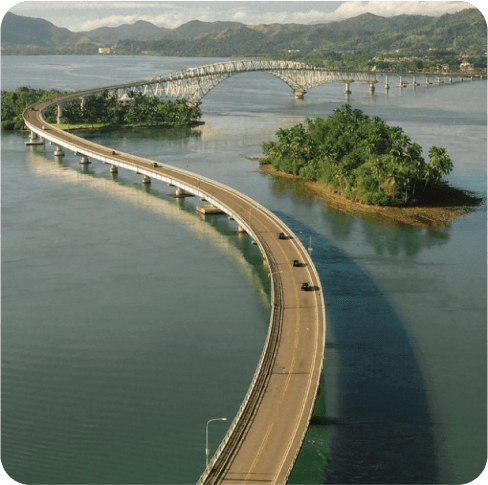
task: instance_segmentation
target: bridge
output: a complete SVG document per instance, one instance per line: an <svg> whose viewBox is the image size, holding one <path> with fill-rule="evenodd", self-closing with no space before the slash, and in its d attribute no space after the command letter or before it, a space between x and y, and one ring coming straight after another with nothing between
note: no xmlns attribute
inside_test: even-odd
<svg viewBox="0 0 488 485"><path fill-rule="evenodd" d="M235 60L210 64L184 70L162 76L80 92L77 95L82 99L103 90L118 94L119 100L138 93L159 98L176 99L185 99L189 105L195 106L201 103L202 98L218 85L227 79L234 75L252 72L263 72L277 77L290 87L296 99L302 99L308 90L327 83L339 82L345 85L345 94L351 94L351 83L369 84L370 93L374 92L376 84L380 82L379 78L384 78L384 87L389 90L388 76L400 76L399 87L404 87L408 85L417 86L416 76L425 76L424 84L428 85L432 84L481 78L481 75L439 73L435 74L395 73L367 71L341 70L332 70L291 61L257 60ZM73 100L75 96L58 99L58 123L62 121L62 103ZM404 81L405 76L409 79Z"/></svg>
<svg viewBox="0 0 488 485"><path fill-rule="evenodd" d="M274 214L247 196L227 186L187 171L90 142L58 128L46 122L43 115L50 107L100 92L106 89L119 90L156 85L145 82L75 92L37 103L27 108L23 113L24 121L31 133L29 145L48 141L56 146L54 157L64 156L64 149L74 152L84 164L96 160L110 165L111 173L121 169L133 171L141 175L143 184L156 180L176 187L175 197L183 197L190 194L199 197L209 205L227 214L236 221L237 230L245 232L253 239L261 251L271 279L271 298L272 310L268 332L258 365L245 397L221 444L197 484L246 483L284 484L288 479L306 434L321 382L325 342L326 321L323 294L319 277L309 254L296 235ZM181 73L173 77L181 80L185 78Z"/></svg>

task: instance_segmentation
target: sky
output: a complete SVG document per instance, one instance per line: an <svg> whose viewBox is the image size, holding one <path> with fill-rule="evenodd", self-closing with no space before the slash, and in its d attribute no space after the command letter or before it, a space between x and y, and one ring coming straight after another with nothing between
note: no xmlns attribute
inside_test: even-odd
<svg viewBox="0 0 488 485"><path fill-rule="evenodd" d="M160 27L174 28L191 20L198 20L207 22L218 21L234 21L246 24L295 23L309 24L341 20L368 12L385 17L403 14L417 14L435 16L455 12L478 5L459 1L350 1L343 2L333 1L185 1L165 2L129 1L120 2L106 1L27 1L10 5L3 3L2 17L8 11L23 16L43 18L60 27L65 27L72 31L87 31L104 26L113 27L123 24L131 24L138 20L146 20Z"/></svg>

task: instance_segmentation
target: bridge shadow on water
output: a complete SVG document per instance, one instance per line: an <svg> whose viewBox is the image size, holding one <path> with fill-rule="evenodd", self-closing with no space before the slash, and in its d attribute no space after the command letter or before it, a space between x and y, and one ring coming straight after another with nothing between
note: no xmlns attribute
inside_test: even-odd
<svg viewBox="0 0 488 485"><path fill-rule="evenodd" d="M306 247L311 234L314 248L312 256L323 284L327 321L327 339L325 355L323 395L325 399L324 406L317 406L305 441L288 483L438 483L435 448L430 415L420 366L415 357L415 346L407 325L388 296L384 294L367 272L325 237L299 222L283 214L277 214L301 239Z"/></svg>

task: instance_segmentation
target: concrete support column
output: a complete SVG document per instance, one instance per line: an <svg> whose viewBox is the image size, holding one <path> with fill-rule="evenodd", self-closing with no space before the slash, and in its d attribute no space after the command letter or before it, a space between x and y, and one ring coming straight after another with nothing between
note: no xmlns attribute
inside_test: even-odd
<svg viewBox="0 0 488 485"><path fill-rule="evenodd" d="M82 97L80 98L81 102L81 106L82 110L84 108L86 103L86 98L84 97Z"/></svg>
<svg viewBox="0 0 488 485"><path fill-rule="evenodd" d="M245 228L239 224L238 225L238 233L245 233L247 232Z"/></svg>
<svg viewBox="0 0 488 485"><path fill-rule="evenodd" d="M33 131L31 131L29 135L29 140L25 142L25 145L42 145L44 144L44 140L40 137Z"/></svg>
<svg viewBox="0 0 488 485"><path fill-rule="evenodd" d="M385 82L384 87L387 91L390 87L388 83L388 76L385 76Z"/></svg>
<svg viewBox="0 0 488 485"><path fill-rule="evenodd" d="M115 165L111 165L110 170L110 174L117 174L118 172L118 167Z"/></svg>
<svg viewBox="0 0 488 485"><path fill-rule="evenodd" d="M181 197L186 195L186 192L182 189L178 187L177 188L175 193L177 197Z"/></svg>
<svg viewBox="0 0 488 485"><path fill-rule="evenodd" d="M344 92L346 95L351 94L350 85L353 81L351 80L345 80L344 83L345 87L345 91Z"/></svg>
<svg viewBox="0 0 488 485"><path fill-rule="evenodd" d="M369 85L369 92L370 94L374 94L375 90L375 82L370 82Z"/></svg>
<svg viewBox="0 0 488 485"><path fill-rule="evenodd" d="M57 123L60 124L62 119L62 106L59 104L57 107Z"/></svg>
<svg viewBox="0 0 488 485"><path fill-rule="evenodd" d="M89 157L83 156L82 155L80 162L81 165L86 166L90 164L91 163L88 158Z"/></svg>
<svg viewBox="0 0 488 485"><path fill-rule="evenodd" d="M414 87L418 86L418 83L416 81L416 77L414 76L411 83L411 86L415 86Z"/></svg>
<svg viewBox="0 0 488 485"><path fill-rule="evenodd" d="M295 99L304 99L304 95L306 94L306 91L302 90L294 90L294 95Z"/></svg>
<svg viewBox="0 0 488 485"><path fill-rule="evenodd" d="M61 146L58 145L55 150L54 152L54 156L59 157L59 156L63 156L65 155L63 150Z"/></svg>
<svg viewBox="0 0 488 485"><path fill-rule="evenodd" d="M151 182L151 180L149 176L145 175L143 177L142 183L146 185L146 184L150 184Z"/></svg>

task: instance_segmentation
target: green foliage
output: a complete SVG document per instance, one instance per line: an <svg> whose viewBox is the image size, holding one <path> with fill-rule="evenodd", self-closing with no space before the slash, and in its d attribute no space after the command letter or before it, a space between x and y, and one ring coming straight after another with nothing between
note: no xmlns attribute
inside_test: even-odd
<svg viewBox="0 0 488 485"><path fill-rule="evenodd" d="M188 125L201 118L201 110L197 107L192 108L187 106L185 100L171 101L172 100L162 101L154 97L147 97L139 93L130 93L130 105L123 106L116 95L105 91L85 98L84 103L78 98L63 104L63 121L69 124L87 124L93 126L96 122L113 127L136 124L159 125ZM2 130L21 130L24 125L22 113L26 107L39 101L48 99L63 94L57 90L44 91L44 90L22 87L13 92L2 91L1 108ZM53 123L57 122L57 108L53 105L44 116L47 121Z"/></svg>
<svg viewBox="0 0 488 485"><path fill-rule="evenodd" d="M429 152L429 164L423 159L420 145L413 143L400 127L390 126L377 117L370 118L360 110L351 108L348 104L344 104L341 109L336 109L330 118L307 119L305 124L296 125L289 129L281 129L276 133L278 140L263 143L262 147L272 166L277 170L296 175L305 180L319 182L329 185L350 197L369 204L382 205L400 205L412 203L420 199L427 189L441 182L442 177L452 171L452 163L444 148L432 147Z"/></svg>
<svg viewBox="0 0 488 485"><path fill-rule="evenodd" d="M19 87L13 92L1 91L1 110L2 130L19 130L23 128L24 124L22 113L26 107L36 102L48 99L63 93L56 90L47 90L35 89L27 87ZM53 121L53 113L52 109L48 114L47 121Z"/></svg>

